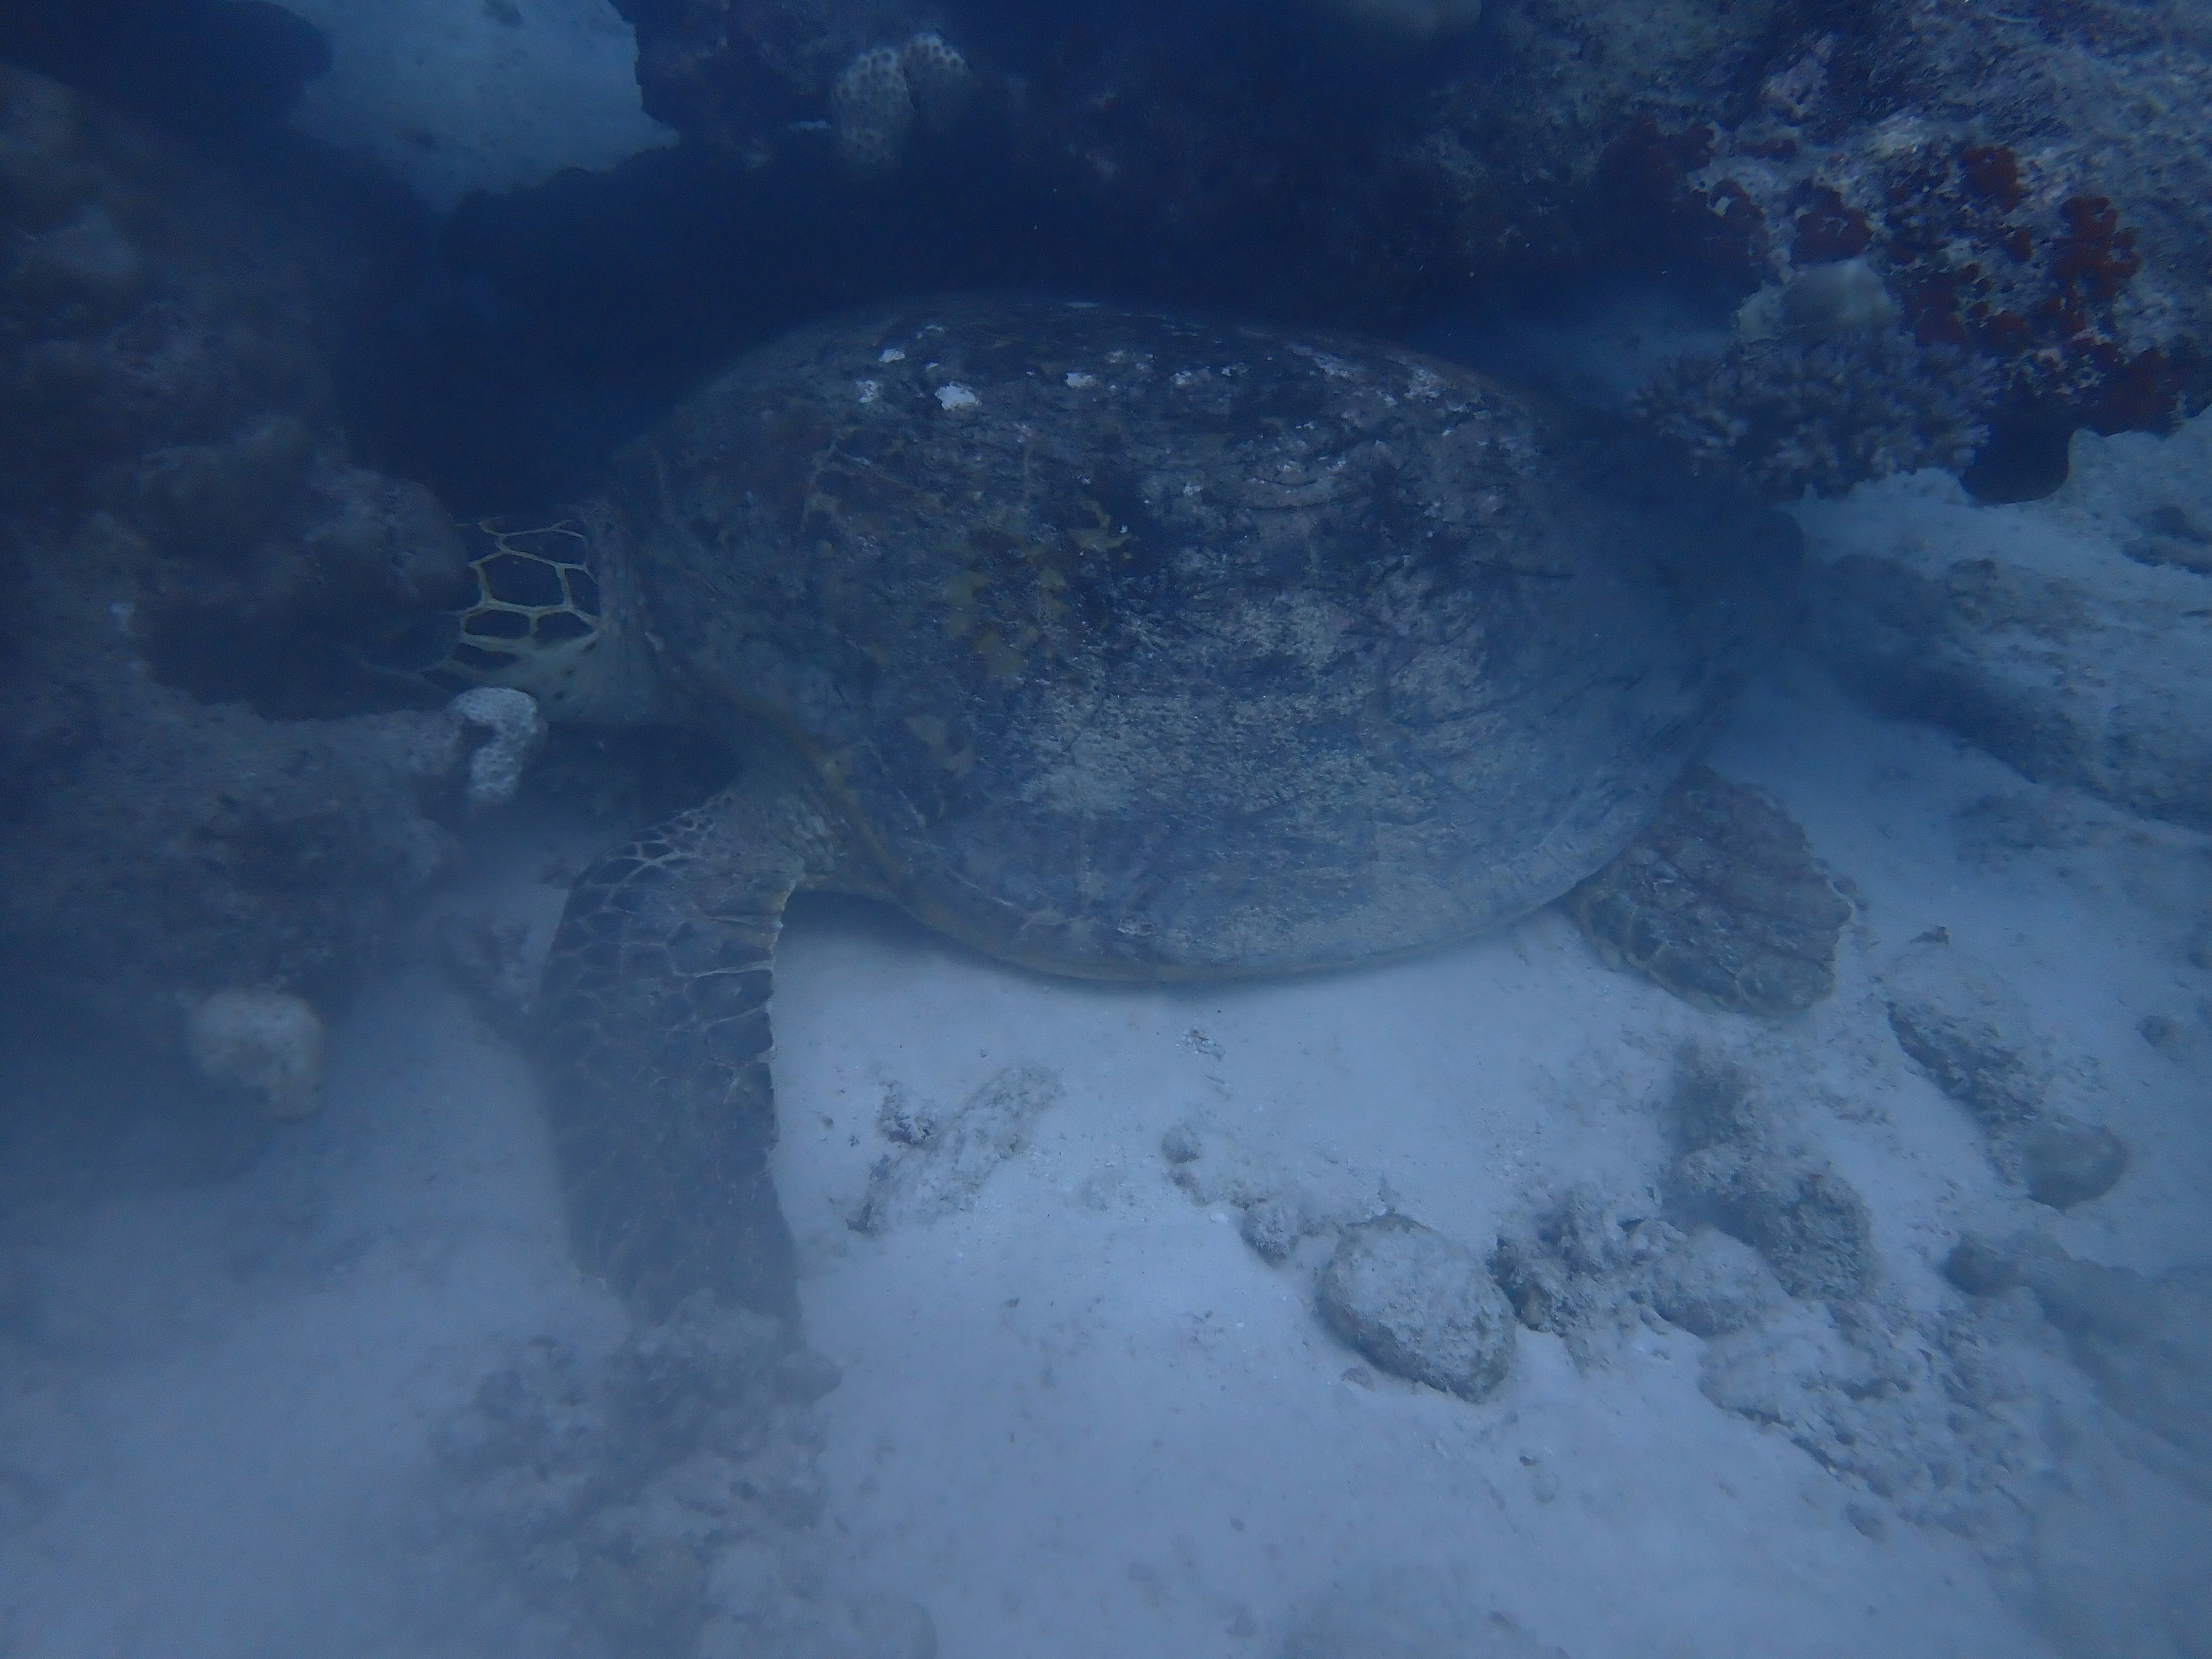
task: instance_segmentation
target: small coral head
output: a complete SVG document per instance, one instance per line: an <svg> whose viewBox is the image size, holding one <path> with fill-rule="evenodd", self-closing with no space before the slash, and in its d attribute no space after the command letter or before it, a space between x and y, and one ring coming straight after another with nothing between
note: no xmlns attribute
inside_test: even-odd
<svg viewBox="0 0 2212 1659"><path fill-rule="evenodd" d="M311 1115L320 1108L325 1059L325 1032L323 1020L305 1000L283 992L234 988L218 991L193 1005L187 1015L186 1045L194 1065L210 1081L244 1091L272 1117L289 1119Z"/></svg>

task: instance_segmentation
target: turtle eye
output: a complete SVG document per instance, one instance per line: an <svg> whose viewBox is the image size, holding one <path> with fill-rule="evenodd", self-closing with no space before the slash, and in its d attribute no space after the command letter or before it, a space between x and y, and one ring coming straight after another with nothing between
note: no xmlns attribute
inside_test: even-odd
<svg viewBox="0 0 2212 1659"><path fill-rule="evenodd" d="M579 566L568 566L564 571L571 604L575 609L592 617L599 616L601 610L600 591L597 581L589 571Z"/></svg>

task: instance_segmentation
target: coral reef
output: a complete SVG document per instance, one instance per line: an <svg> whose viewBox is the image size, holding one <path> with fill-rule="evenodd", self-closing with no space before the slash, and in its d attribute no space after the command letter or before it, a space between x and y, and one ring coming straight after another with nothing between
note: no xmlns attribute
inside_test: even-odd
<svg viewBox="0 0 2212 1659"><path fill-rule="evenodd" d="M1677 362L1638 392L1631 406L1648 424L1682 443L1698 462L1717 474L1743 477L1775 500L1840 494L1859 482L1928 467L1962 471L1982 445L1997 379L1989 366L1954 346L1923 346L1900 330L1850 331L1829 337L1738 342L1718 357Z"/></svg>
<svg viewBox="0 0 2212 1659"><path fill-rule="evenodd" d="M352 248L312 235L313 206L265 181L241 179L31 74L0 70L0 438L14 460L0 489L0 562L12 599L0 629L0 853L15 875L0 897L0 941L10 998L49 999L101 1022L116 1048L183 1057L190 1008L200 1010L203 1058L210 997L241 987L333 1012L417 895L447 866L471 741L461 716L432 709L339 714L376 704L366 655L387 628L458 589L460 548L429 493L355 465L335 415L324 349L361 278L321 268ZM307 1096L264 1074L259 1092L277 1109L299 1110Z"/></svg>
<svg viewBox="0 0 2212 1659"><path fill-rule="evenodd" d="M1959 0L1871 4L1849 26L1789 0L1523 0L1407 49L1330 4L1012 8L890 0L627 0L647 106L685 136L680 155L641 158L605 188L570 178L526 203L475 204L471 241L498 242L482 273L594 322L629 299L690 307L683 327L635 331L653 397L690 374L701 337L721 345L802 315L826 293L859 299L897 270L910 283L1079 286L1391 331L1638 271L1715 316L1766 289L1802 312L1856 295L1898 331L1881 345L1791 335L1736 354L1712 387L1685 371L1668 394L1722 421L1745 396L1776 434L1718 443L1715 459L1767 465L1785 492L1895 465L1961 465L1984 425L1977 489L2038 489L2074 426L2161 428L2212 394L2198 251L2212 228L2212 158L2190 112L2211 100L2203 21L2189 11L2114 0L1999 13ZM900 143L928 123L899 44L938 30L972 65L970 118L927 161ZM570 228L599 212L658 245L625 264ZM545 359L489 353L456 378L456 397L477 398L486 376L543 374ZM769 252L748 231L703 232L799 211L808 229ZM708 308L686 300L703 263L757 304ZM1915 386L1932 368L1944 386L1926 409ZM533 404L518 390L514 418L490 424L519 433ZM1820 375L1847 378L1848 392L1821 401ZM1800 433L1808 458L1771 463Z"/></svg>
<svg viewBox="0 0 2212 1659"><path fill-rule="evenodd" d="M1753 98L1701 110L1674 143L1680 192L1741 222L1743 269L1771 283L1835 260L1858 261L1882 278L1915 344L1968 354L1981 373L1944 368L1974 416L2033 416L2104 432L2164 429L2212 397L2204 347L2212 315L2201 276L2202 250L2212 225L2212 147L2185 113L2212 97L2212 32L2191 11L2118 3L2000 10L1942 0L1924 6L1875 9L1869 28L1802 37L1771 58ZM1925 464L1954 465L1931 447ZM1806 410L1813 424L1834 411Z"/></svg>
<svg viewBox="0 0 2212 1659"><path fill-rule="evenodd" d="M764 163L773 143L793 125L826 117L836 84L866 55L884 49L882 42L910 40L933 21L909 0L616 0L616 9L634 26L638 43L637 75L647 113L710 148Z"/></svg>

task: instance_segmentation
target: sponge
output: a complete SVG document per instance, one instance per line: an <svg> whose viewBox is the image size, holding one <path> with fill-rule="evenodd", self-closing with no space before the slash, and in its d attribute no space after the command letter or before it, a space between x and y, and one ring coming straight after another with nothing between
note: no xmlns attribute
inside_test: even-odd
<svg viewBox="0 0 2212 1659"><path fill-rule="evenodd" d="M918 120L925 131L940 132L950 127L964 110L973 87L973 74L963 55L934 33L917 33L900 46L878 46L859 54L840 76L831 93L832 125L846 165L862 176L882 175L893 170L902 161L908 137Z"/></svg>

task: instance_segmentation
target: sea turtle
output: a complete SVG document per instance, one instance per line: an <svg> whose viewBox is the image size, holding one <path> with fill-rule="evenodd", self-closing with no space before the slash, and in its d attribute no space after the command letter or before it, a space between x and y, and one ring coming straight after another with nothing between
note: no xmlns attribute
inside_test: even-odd
<svg viewBox="0 0 2212 1659"><path fill-rule="evenodd" d="M1054 974L1139 981L1302 972L1405 953L1474 934L1556 898L1613 856L1645 822L1786 611L1796 541L1788 520L1688 477L1669 456L1607 422L1399 348L1099 303L973 296L893 305L799 330L752 352L616 459L605 494L538 517L477 524L478 595L457 617L442 675L531 690L556 722L692 722L726 738L741 771L725 792L605 855L574 884L544 977L553 1113L576 1255L646 1316L663 1316L696 1292L782 1316L794 1310L789 1239L769 1180L771 966L786 900L801 886L872 894L994 957Z"/></svg>

